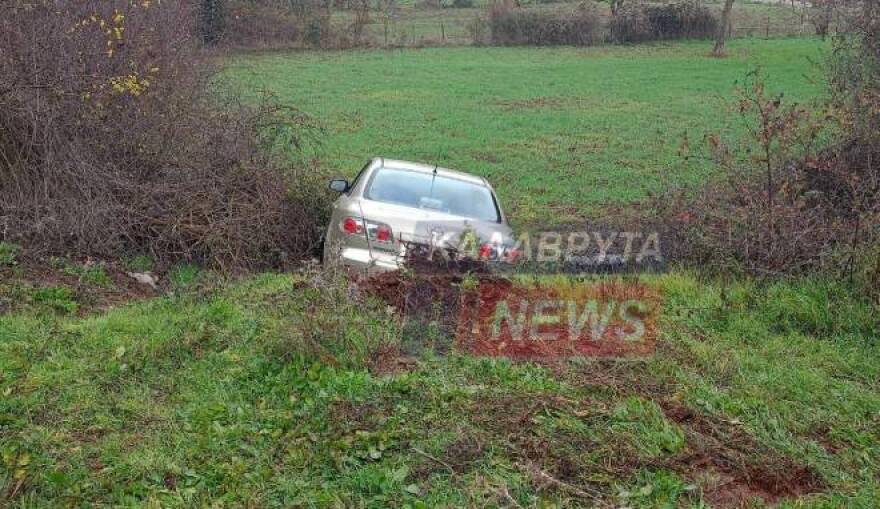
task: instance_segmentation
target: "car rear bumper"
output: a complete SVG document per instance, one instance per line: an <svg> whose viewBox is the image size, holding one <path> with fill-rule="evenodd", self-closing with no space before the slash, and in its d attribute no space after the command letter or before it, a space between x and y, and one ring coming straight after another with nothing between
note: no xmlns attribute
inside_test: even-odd
<svg viewBox="0 0 880 509"><path fill-rule="evenodd" d="M402 257L398 254L377 250L371 250L358 248L346 247L341 250L338 260L341 265L355 270L359 272L366 272L370 274L379 273L397 270L401 267Z"/></svg>

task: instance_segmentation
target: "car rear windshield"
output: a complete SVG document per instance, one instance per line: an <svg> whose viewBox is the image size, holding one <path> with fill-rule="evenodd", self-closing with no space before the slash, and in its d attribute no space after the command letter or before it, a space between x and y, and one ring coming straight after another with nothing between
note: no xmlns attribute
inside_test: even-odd
<svg viewBox="0 0 880 509"><path fill-rule="evenodd" d="M491 191L483 186L454 178L419 172L389 168L380 168L374 175L365 196L371 200L434 211L490 222L500 222L500 214Z"/></svg>

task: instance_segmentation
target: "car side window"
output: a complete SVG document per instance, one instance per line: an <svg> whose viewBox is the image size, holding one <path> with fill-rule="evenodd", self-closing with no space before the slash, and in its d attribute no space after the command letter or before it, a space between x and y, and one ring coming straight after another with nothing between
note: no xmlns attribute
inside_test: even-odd
<svg viewBox="0 0 880 509"><path fill-rule="evenodd" d="M369 168L373 161L369 160L362 168L358 173L352 182L350 183L348 191L346 191L346 195L350 195L352 191L368 168Z"/></svg>

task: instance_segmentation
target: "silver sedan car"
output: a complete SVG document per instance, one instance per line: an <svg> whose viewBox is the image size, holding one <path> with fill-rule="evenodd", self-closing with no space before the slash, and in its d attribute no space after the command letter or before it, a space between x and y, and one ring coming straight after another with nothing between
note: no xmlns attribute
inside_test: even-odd
<svg viewBox="0 0 880 509"><path fill-rule="evenodd" d="M504 261L512 250L512 235L510 227L492 188L484 178L436 166L376 157L368 162L353 181L337 180L330 181L330 188L341 195L334 203L324 245L324 264L339 265L370 273L399 269L409 250L422 245L430 249L420 251L433 255L454 256L470 255L492 261Z"/></svg>

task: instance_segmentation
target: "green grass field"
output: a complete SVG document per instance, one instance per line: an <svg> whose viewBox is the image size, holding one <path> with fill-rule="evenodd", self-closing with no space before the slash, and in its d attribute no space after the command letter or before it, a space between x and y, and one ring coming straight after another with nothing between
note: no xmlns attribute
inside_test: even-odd
<svg viewBox="0 0 880 509"><path fill-rule="evenodd" d="M233 285L178 284L169 295L79 317L38 299L0 318L0 501L7 507L590 507L730 507L756 496L755 506L783 501L785 507L873 507L880 493L880 370L873 309L848 295L843 285L817 282L760 286L745 282L725 289L680 273L645 280L665 293L658 353L644 362L574 361L542 365L450 355L426 355L405 365L365 363L367 346L396 341L397 331L380 306L353 303L331 284L311 286L312 276L264 275ZM547 483L545 474L565 484Z"/></svg>
<svg viewBox="0 0 880 509"><path fill-rule="evenodd" d="M0 507L294 507L431 508L694 507L874 508L880 496L880 326L876 306L851 291L846 282L817 279L764 283L743 279L725 285L685 271L641 278L662 295L657 353L643 361L574 360L542 364L429 353L411 359L377 354L374 347L406 342L393 312L371 299L353 299L347 286L321 273L261 274L231 281L186 265L163 275L161 295L122 303L119 274L62 260L35 279L16 261L17 249L0 245ZM824 46L816 40L733 41L730 59L706 59L707 43L588 49L449 49L267 54L235 57L226 75L252 91L264 87L325 123L327 133L320 160L343 175L352 176L367 157L377 154L436 162L490 176L517 223L559 222L601 212L603 204L630 205L666 181L697 182L710 172L706 163L683 164L676 153L685 130L694 146L707 131L738 137L742 129L724 107L735 81L757 65L763 67L770 89L807 102L822 92L810 60L821 59ZM148 270L150 259L125 260L127 270Z"/></svg>
<svg viewBox="0 0 880 509"><path fill-rule="evenodd" d="M264 89L321 120L327 130L321 158L326 166L344 176L353 176L368 158L376 155L436 163L486 176L493 183L514 222L548 224L602 213L602 205L633 203L666 182L685 183L703 180L710 171L702 138L709 131L736 138L741 130L741 119L731 111L735 84L751 70L762 68L770 92L783 92L789 101L809 101L822 93L821 70L810 62L822 61L826 45L815 39L781 39L732 41L729 59L708 58L709 42L697 42L633 47L571 48L448 48L315 53L281 53L234 59L227 75L249 90ZM691 146L691 159L686 163L678 151L686 134Z"/></svg>

